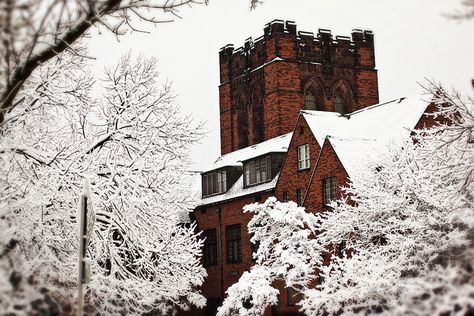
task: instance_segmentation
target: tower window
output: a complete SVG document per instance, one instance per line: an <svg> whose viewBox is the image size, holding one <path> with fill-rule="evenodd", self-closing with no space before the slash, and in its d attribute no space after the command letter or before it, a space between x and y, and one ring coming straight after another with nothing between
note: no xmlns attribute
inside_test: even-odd
<svg viewBox="0 0 474 316"><path fill-rule="evenodd" d="M226 230L227 252L227 261L230 263L242 262L241 239L241 225L237 224L233 225L226 226Z"/></svg>
<svg viewBox="0 0 474 316"><path fill-rule="evenodd" d="M316 97L314 93L310 91L308 91L305 96L305 109L308 110L317 110Z"/></svg>
<svg viewBox="0 0 474 316"><path fill-rule="evenodd" d="M333 99L334 111L344 115L344 114L348 113L347 112L346 102L342 94L338 91L335 95Z"/></svg>
<svg viewBox="0 0 474 316"><path fill-rule="evenodd" d="M283 195L283 202L287 202L290 201L290 197L289 192L284 192Z"/></svg>
<svg viewBox="0 0 474 316"><path fill-rule="evenodd" d="M298 170L302 170L307 169L310 167L309 146L309 144L304 144L306 145L299 146L298 149Z"/></svg>
<svg viewBox="0 0 474 316"><path fill-rule="evenodd" d="M328 177L323 180L324 196L324 205L329 205L332 201L336 200L337 195L336 194L336 177L334 176L332 177Z"/></svg>

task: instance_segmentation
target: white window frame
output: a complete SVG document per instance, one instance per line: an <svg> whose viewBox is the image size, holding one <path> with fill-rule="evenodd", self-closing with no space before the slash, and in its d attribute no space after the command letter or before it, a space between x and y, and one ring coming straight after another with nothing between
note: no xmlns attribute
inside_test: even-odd
<svg viewBox="0 0 474 316"><path fill-rule="evenodd" d="M310 163L309 148L309 144L305 144L298 147L298 170L304 170L310 168Z"/></svg>

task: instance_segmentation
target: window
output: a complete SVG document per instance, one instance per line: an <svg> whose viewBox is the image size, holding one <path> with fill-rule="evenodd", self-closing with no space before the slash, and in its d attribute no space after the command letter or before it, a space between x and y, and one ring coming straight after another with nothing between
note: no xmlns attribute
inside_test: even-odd
<svg viewBox="0 0 474 316"><path fill-rule="evenodd" d="M346 114L347 113L345 101L341 93L338 90L335 95L333 100L334 110L336 112L338 112L342 114Z"/></svg>
<svg viewBox="0 0 474 316"><path fill-rule="evenodd" d="M241 241L241 224L237 224L233 225L226 226L226 230L227 252L227 261L230 263L242 262Z"/></svg>
<svg viewBox="0 0 474 316"><path fill-rule="evenodd" d="M298 188L296 191L297 201L298 206L301 206L303 202L302 191L303 190Z"/></svg>
<svg viewBox="0 0 474 316"><path fill-rule="evenodd" d="M324 195L324 205L328 205L329 204L336 199L336 177L332 176L334 177L329 177L324 179L323 181Z"/></svg>
<svg viewBox="0 0 474 316"><path fill-rule="evenodd" d="M227 190L226 179L226 171L219 171L217 172L213 172L208 174L202 175L202 193L203 197L206 196L223 193Z"/></svg>
<svg viewBox="0 0 474 316"><path fill-rule="evenodd" d="M256 261L256 258L255 257L260 245L260 242L258 241L255 243L251 242L252 259L252 261Z"/></svg>
<svg viewBox="0 0 474 316"><path fill-rule="evenodd" d="M310 167L309 146L309 144L304 144L306 145L299 146L298 149L298 170L302 170L307 169Z"/></svg>
<svg viewBox="0 0 474 316"><path fill-rule="evenodd" d="M206 238L204 242L203 249L203 254L204 266L209 266L218 264L217 263L217 246L216 233L216 229L209 229L203 231L203 237L205 237Z"/></svg>
<svg viewBox="0 0 474 316"><path fill-rule="evenodd" d="M248 186L257 184L271 180L271 156L264 156L266 157L261 157L254 160L248 162L244 164L244 186Z"/></svg>
<svg viewBox="0 0 474 316"><path fill-rule="evenodd" d="M290 201L290 197L289 192L284 192L283 195L283 202L287 202Z"/></svg>
<svg viewBox="0 0 474 316"><path fill-rule="evenodd" d="M316 96L310 91L308 91L305 96L305 109L308 110L317 110L316 101Z"/></svg>
<svg viewBox="0 0 474 316"><path fill-rule="evenodd" d="M293 288L289 287L288 289L287 287L287 305L291 306L295 305L296 298L297 292Z"/></svg>
<svg viewBox="0 0 474 316"><path fill-rule="evenodd" d="M343 258L344 254L346 250L346 241L344 240L340 242L337 248L337 254L339 258Z"/></svg>

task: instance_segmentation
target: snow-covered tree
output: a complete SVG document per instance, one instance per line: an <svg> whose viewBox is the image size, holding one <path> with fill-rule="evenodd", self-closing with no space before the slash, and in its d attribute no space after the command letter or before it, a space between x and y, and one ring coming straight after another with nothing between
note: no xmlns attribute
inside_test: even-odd
<svg viewBox="0 0 474 316"><path fill-rule="evenodd" d="M276 282L283 282L286 286L301 291L307 288L316 276L314 267L319 266L322 260L321 256L323 249L316 239L317 218L314 214L308 213L294 202L282 203L277 201L275 197L270 197L262 204L255 203L244 207L244 212L255 213L248 225L248 232L252 235L251 242L258 245L257 251L253 254L257 264L248 272L244 272L239 281L227 289L227 297L218 311L218 315L261 315L268 306L277 304L279 291L274 287Z"/></svg>
<svg viewBox="0 0 474 316"><path fill-rule="evenodd" d="M180 112L169 83L158 81L156 60L126 56L114 67L108 69L102 82L103 94L98 100L91 97L94 83L87 70L84 58L66 53L42 65L26 84L19 97L22 102L14 109L4 127L0 145L1 158L0 179L0 209L1 223L0 257L2 284L0 291L0 310L13 311L23 297L17 290L29 291L40 297L47 290L50 301L54 299L65 314L74 310L77 284L77 251L78 243L77 212L79 199L85 178L90 180L95 217L95 226L89 251L93 281L87 286L86 299L90 312L109 314L139 314L154 310L166 313L173 309L204 305L205 300L196 288L202 284L206 273L200 262L202 243L197 237L187 214L192 205L188 179L189 147L201 137L200 128ZM18 275L19 282L11 282L12 275ZM34 308L27 303L22 310Z"/></svg>
<svg viewBox="0 0 474 316"><path fill-rule="evenodd" d="M267 230L284 230L273 222L260 220L249 224L249 230L260 236L259 243L286 251L273 253L277 258L265 256L266 251L259 249L257 265L228 290L228 295L220 311L224 314L231 314L243 306L242 302L252 298L252 308L273 302L264 296L251 295L250 284L265 284L265 292L274 296L272 271L289 271L285 267L286 253L294 254L301 250L311 248L316 259L305 266L306 274L301 274L300 284L307 285L319 275L322 283L312 287L302 286L294 287L300 294L300 310L308 315L361 315L377 313L391 315L469 315L474 312L474 136L474 102L472 98L464 98L456 93L447 93L439 86L431 84L428 90L438 111L432 115L442 118L441 123L433 128L415 133L412 140L394 147L382 160L366 162L357 174L351 174L351 184L345 189L346 197L334 203L331 211L306 216L311 224L295 225L301 221L288 212L279 212L280 221L292 229L286 240L275 239ZM333 254L328 264L322 264L318 254L325 249L336 249L344 244L340 257ZM319 234L295 243L289 241L289 236L297 236L308 229ZM269 200L284 210L291 209L290 205ZM279 279L286 282L292 281L284 276ZM264 207L252 205L250 209Z"/></svg>
<svg viewBox="0 0 474 316"><path fill-rule="evenodd" d="M472 139L474 124L474 101L469 98L464 99L458 93L447 93L438 86L431 86L430 91L439 110L435 115L449 118L451 123L443 123L431 129L418 132L415 143L409 141L400 149L395 149L382 163L361 169L360 174L351 175L351 185L345 191L351 196L350 201L340 200L332 212L325 213L322 217L319 239L322 243L336 243L344 240L351 254L334 260L321 271L325 281L320 287L306 291L302 306L303 312L313 313L324 310L331 313L344 312L382 312L393 315L440 315L447 313L463 315L468 310L474 313L474 218L473 181L474 149Z"/></svg>
<svg viewBox="0 0 474 316"><path fill-rule="evenodd" d="M201 3L197 0L27 0L2 0L0 6L0 125L4 120L4 116L16 106L19 102L17 95L26 81L38 66L65 51L69 51L77 55L79 52L75 50L73 44L78 42L92 26L111 32L119 37L129 31L141 32L146 31L143 26L144 23L156 25L160 23L173 21L169 18L177 17L179 9ZM255 6L260 0L250 0L251 7Z"/></svg>

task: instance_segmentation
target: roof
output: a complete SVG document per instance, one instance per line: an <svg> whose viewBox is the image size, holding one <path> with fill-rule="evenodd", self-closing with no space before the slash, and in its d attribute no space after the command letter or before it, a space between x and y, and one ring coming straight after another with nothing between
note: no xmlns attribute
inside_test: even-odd
<svg viewBox="0 0 474 316"><path fill-rule="evenodd" d="M227 166L242 166L242 162L271 152L287 152L292 133L288 133L278 137L273 138L255 145L250 146L224 155L219 157L205 172L215 170Z"/></svg>
<svg viewBox="0 0 474 316"><path fill-rule="evenodd" d="M333 112L311 111L303 110L301 112L318 142L322 145L326 136L329 135L335 137L369 139L376 139L386 141L395 141L399 139L407 139L411 131L427 108L428 104L421 94L410 96L375 105L344 115Z"/></svg>
<svg viewBox="0 0 474 316"><path fill-rule="evenodd" d="M211 204L215 203L229 200L258 192L262 192L271 190L275 188L279 175L278 173L271 181L267 182L257 185L246 188L244 188L243 180L243 176L242 174L235 183L226 193L203 198L199 201L198 206Z"/></svg>
<svg viewBox="0 0 474 316"><path fill-rule="evenodd" d="M380 158L382 154L387 153L393 144L399 144L407 139L425 111L428 105L422 94L417 94L412 96L401 98L371 106L345 115L333 112L311 111L300 111L321 147L327 137L346 170L349 174L353 174L361 165L365 161Z"/></svg>
<svg viewBox="0 0 474 316"><path fill-rule="evenodd" d="M371 106L345 115L333 112L314 111L302 110L301 113L321 147L326 139L330 142L348 174L353 175L361 166L363 162L369 161L380 158L383 154L388 152L392 144L407 140L412 130L416 125L428 106L428 102L422 98L422 94L417 94L410 97L401 98ZM238 150L219 157L205 172L214 170L229 166L242 166L242 162L253 158L273 152L287 152L291 140L292 132L261 143ZM207 205L232 199L250 194L274 189L278 180L278 174L271 181L247 188L243 187L243 178L242 174L230 189L225 193L204 198L200 198L200 185L196 195L198 206Z"/></svg>
<svg viewBox="0 0 474 316"><path fill-rule="evenodd" d="M229 166L242 166L244 161L270 153L277 152L286 153L290 142L292 133L288 133L271 139L258 144L254 145L229 153L218 158L205 172L214 170ZM242 174L229 190L225 193L204 198L200 198L201 191L200 186L195 196L198 200L198 205L206 205L231 199L258 192L268 191L274 188L278 179L278 174L270 181L246 188L244 188L243 182L243 178Z"/></svg>

